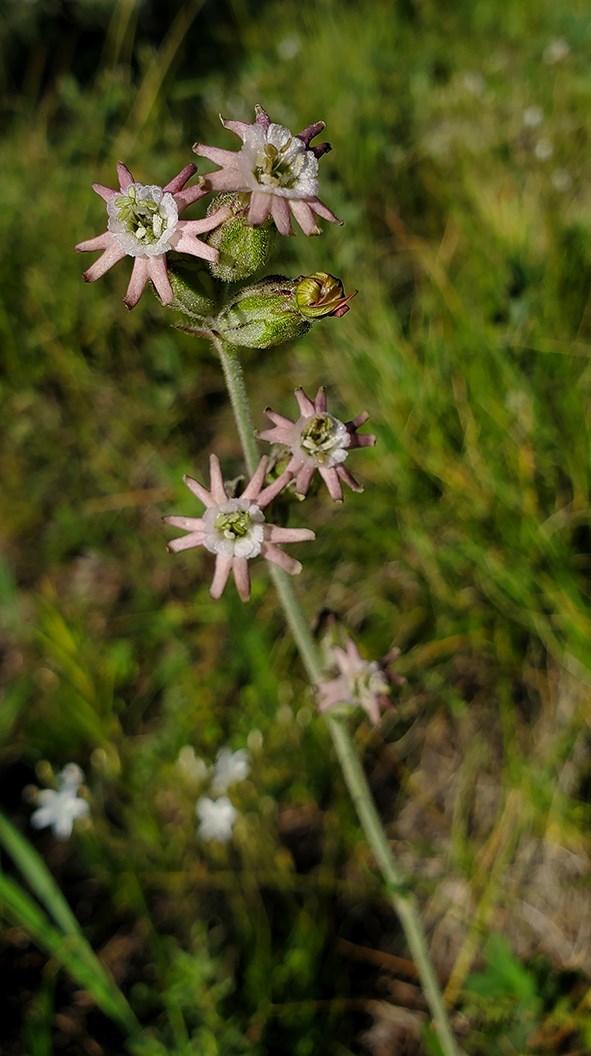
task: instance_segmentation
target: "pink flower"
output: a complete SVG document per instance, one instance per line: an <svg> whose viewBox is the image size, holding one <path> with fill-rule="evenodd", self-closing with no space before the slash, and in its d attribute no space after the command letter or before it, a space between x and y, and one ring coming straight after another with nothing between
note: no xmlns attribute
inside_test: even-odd
<svg viewBox="0 0 591 1056"><path fill-rule="evenodd" d="M131 278L124 302L131 310L136 304L150 278L163 304L170 304L174 297L167 271L166 254L169 250L190 254L211 261L218 261L218 251L194 236L215 229L230 213L225 207L202 220L179 221L178 216L184 209L207 193L201 183L183 190L184 186L198 169L192 164L185 166L178 175L163 187L136 183L131 173L121 161L117 166L119 191L96 183L92 185L95 192L105 201L108 218L108 230L99 236L80 243L75 247L77 252L103 250L102 254L84 274L85 281L92 282L99 278L127 254L135 258Z"/></svg>
<svg viewBox="0 0 591 1056"><path fill-rule="evenodd" d="M334 223L342 223L318 198L318 159L332 147L327 142L312 147L309 142L324 129L325 123L321 121L309 126L295 136L285 127L271 122L262 106L255 106L256 120L251 124L238 121L222 121L223 125L241 138L244 144L238 153L197 143L193 147L194 152L221 166L220 170L205 177L210 188L215 191L251 192L248 222L255 226L261 225L270 215L281 235L291 235L291 213L306 235L316 235L321 233L316 220L317 215Z"/></svg>
<svg viewBox="0 0 591 1056"><path fill-rule="evenodd" d="M209 594L216 599L220 597L232 572L242 601L248 601L250 596L250 580L248 561L259 554L291 575L302 571L301 563L288 555L276 544L305 541L315 539L315 533L307 529L290 529L265 523L263 509L282 491L290 477L285 473L267 487L263 488L268 462L268 458L262 458L251 480L238 498L230 498L224 485L219 460L215 455L210 455L211 492L191 477L185 476L184 481L206 508L203 518L172 516L163 518L165 522L190 534L171 541L168 545L169 551L176 552L202 546L216 555L215 571Z"/></svg>
<svg viewBox="0 0 591 1056"><path fill-rule="evenodd" d="M371 722L377 724L380 718L380 711L390 707L389 695L391 683L403 684L405 679L393 673L387 674L387 668L399 654L399 649L394 649L381 660L370 662L362 659L355 644L351 639L347 639L345 649L335 645L331 646L330 653L340 674L334 679L321 682L317 687L320 711L327 711L342 705L352 705L359 706L365 710Z"/></svg>
<svg viewBox="0 0 591 1056"><path fill-rule="evenodd" d="M344 423L327 412L327 399L325 387L320 387L313 403L300 387L294 391L300 410L300 416L295 422L267 408L265 412L274 424L274 428L259 432L259 438L272 443L282 444L289 448L292 456L285 469L296 479L296 494L302 498L306 494L314 473L318 470L328 489L331 498L335 501L343 502L342 480L356 493L364 490L343 465L351 448L375 445L376 437L371 434L357 434L358 427L366 422L369 416L365 411L352 420Z"/></svg>

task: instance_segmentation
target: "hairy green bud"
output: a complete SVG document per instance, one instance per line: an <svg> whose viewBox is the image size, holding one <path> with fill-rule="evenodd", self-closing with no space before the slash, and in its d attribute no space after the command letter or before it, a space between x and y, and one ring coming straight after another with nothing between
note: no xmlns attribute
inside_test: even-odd
<svg viewBox="0 0 591 1056"><path fill-rule="evenodd" d="M215 295L212 279L203 262L194 260L185 256L171 261L169 256L168 274L173 291L174 299L168 307L181 312L191 317L202 320L210 317L215 314L216 307L214 299Z"/></svg>
<svg viewBox="0 0 591 1056"><path fill-rule="evenodd" d="M209 270L214 277L225 282L236 282L250 277L266 264L269 258L275 235L275 227L271 219L256 227L249 224L247 219L250 195L241 193L223 193L216 196L208 206L207 216L224 206L232 210L232 215L209 234L207 238L208 244L218 250L219 258L217 262L209 264Z"/></svg>
<svg viewBox="0 0 591 1056"><path fill-rule="evenodd" d="M236 345L255 348L268 348L301 336L310 329L311 322L302 315L297 306L294 294L298 281L280 276L270 276L257 283L239 290L234 299L219 314L212 326L226 342Z"/></svg>

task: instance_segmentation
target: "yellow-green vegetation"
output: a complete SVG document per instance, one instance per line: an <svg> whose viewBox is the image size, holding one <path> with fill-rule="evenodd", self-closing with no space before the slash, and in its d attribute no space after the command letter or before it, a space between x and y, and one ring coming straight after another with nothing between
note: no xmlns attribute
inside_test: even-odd
<svg viewBox="0 0 591 1056"><path fill-rule="evenodd" d="M293 345L244 352L243 363L257 428L265 428L264 406L292 416L294 387L328 387L331 411L347 420L367 408L378 443L349 463L366 490L335 508L322 488L295 509L293 522L317 531L296 584L312 626L329 608L371 659L400 646L397 670L408 679L378 728L352 717L358 748L401 867L417 895L459 1043L472 1056L583 1054L591 1049L589 730L591 719L590 519L591 269L591 14L583 0L560 6L548 0L338 0L144 4L130 0L73 0L70 5L6 0L0 19L3 150L0 154L1 539L0 594L2 803L2 858L0 963L12 965L5 1056L89 1055L190 1056L439 1053L407 953L358 825L263 563L254 568L252 601L242 606L232 584L216 604L209 597L209 554L167 555L162 515L188 510L183 473L204 480L210 451L218 453L228 479L244 472L218 362L206 342L171 327L174 318L147 292L131 314L123 306L129 260L86 287L72 246L104 229L104 211L90 183L111 185L118 159L145 182L164 182L190 160L193 141L236 148L216 116L251 121L256 102L295 132L321 117L334 150L321 161L322 197L346 225L325 224L322 238L277 239L268 272L300 276L325 270L359 292L345 318L324 321ZM204 779L183 748L210 764L222 746L250 749L251 771L232 796L240 814L231 844L199 840L194 806ZM84 768L90 811L67 843L30 829L26 785L47 783L70 760Z"/></svg>

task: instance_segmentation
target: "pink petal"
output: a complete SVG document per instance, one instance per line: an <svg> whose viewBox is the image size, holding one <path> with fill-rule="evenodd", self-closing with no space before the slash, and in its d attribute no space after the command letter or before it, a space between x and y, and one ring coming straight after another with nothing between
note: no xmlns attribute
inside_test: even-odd
<svg viewBox="0 0 591 1056"><path fill-rule="evenodd" d="M157 256L147 258L148 262L148 274L161 300L164 305L171 303L173 299L173 290L167 273L166 258L165 253Z"/></svg>
<svg viewBox="0 0 591 1056"><path fill-rule="evenodd" d="M184 230L184 225L193 222L189 221L181 222L178 225L170 244L177 252L187 253L194 256L214 262L218 261L219 251Z"/></svg>
<svg viewBox="0 0 591 1056"><path fill-rule="evenodd" d="M295 395L300 411L301 417L310 417L314 416L316 412L316 408L313 402L307 396L302 388L298 387L295 391Z"/></svg>
<svg viewBox="0 0 591 1056"><path fill-rule="evenodd" d="M169 541L167 545L168 550L175 553L201 546L203 543L203 532L195 532L179 538Z"/></svg>
<svg viewBox="0 0 591 1056"><path fill-rule="evenodd" d="M90 252L102 249L106 249L114 240L114 236L109 230L93 238L82 242L75 246L75 252Z"/></svg>
<svg viewBox="0 0 591 1056"><path fill-rule="evenodd" d="M297 138L301 139L308 150L309 148L310 141L326 128L326 124L322 121L318 121L308 126L303 130L297 134Z"/></svg>
<svg viewBox="0 0 591 1056"><path fill-rule="evenodd" d="M98 259L91 266L84 274L83 277L87 282L92 282L97 280L126 255L126 254L117 243L113 242L111 244Z"/></svg>
<svg viewBox="0 0 591 1056"><path fill-rule="evenodd" d="M235 168L237 173L239 171L237 160L238 154L237 152L215 147L211 147L200 143L195 143L192 148L193 152L200 156L204 157L225 168L230 167Z"/></svg>
<svg viewBox="0 0 591 1056"><path fill-rule="evenodd" d="M370 446L374 446L377 438L375 434L358 434L352 432L349 447L350 448Z"/></svg>
<svg viewBox="0 0 591 1056"><path fill-rule="evenodd" d="M127 189L131 184L135 182L132 174L125 164L121 162L117 162L117 171L120 187L122 191Z"/></svg>
<svg viewBox="0 0 591 1056"><path fill-rule="evenodd" d="M256 501L265 478L269 459L264 455L260 460L254 474L240 497L252 501Z"/></svg>
<svg viewBox="0 0 591 1056"><path fill-rule="evenodd" d="M233 572L235 581L239 596L243 602L247 602L250 597L250 576L248 563L248 559L244 558L235 557L233 561Z"/></svg>
<svg viewBox="0 0 591 1056"><path fill-rule="evenodd" d="M349 487L353 491L357 493L361 493L365 490L342 464L337 466L335 471L338 475Z"/></svg>
<svg viewBox="0 0 591 1056"><path fill-rule="evenodd" d="M272 525L266 525L265 538L271 543L285 543L309 541L316 539L315 533L309 529L296 529Z"/></svg>
<svg viewBox="0 0 591 1056"><path fill-rule="evenodd" d="M189 163L170 181L163 187L163 191L170 193L174 196L182 189L187 182L197 171L197 167L194 163Z"/></svg>
<svg viewBox="0 0 591 1056"><path fill-rule="evenodd" d="M226 585L235 559L230 555L217 554L216 557L214 575L209 591L211 598L218 599L221 595Z"/></svg>
<svg viewBox="0 0 591 1056"><path fill-rule="evenodd" d="M101 184L97 183L93 183L92 188L103 200L108 201L115 195L119 194L120 190L111 189Z"/></svg>
<svg viewBox="0 0 591 1056"><path fill-rule="evenodd" d="M220 505L228 500L228 495L225 488L219 460L215 454L210 454L210 480L211 494L214 501L211 505Z"/></svg>
<svg viewBox="0 0 591 1056"><path fill-rule="evenodd" d="M270 120L269 116L265 110L260 104L255 104L255 124L262 126L266 130L268 129L270 124Z"/></svg>
<svg viewBox="0 0 591 1056"><path fill-rule="evenodd" d="M252 193L248 216L248 221L251 225L256 226L262 224L272 212L273 196L266 192L256 191Z"/></svg>
<svg viewBox="0 0 591 1056"><path fill-rule="evenodd" d="M293 478L292 474L287 467L277 478L258 494L255 500L260 509L264 508L279 494L286 488Z"/></svg>
<svg viewBox="0 0 591 1056"><path fill-rule="evenodd" d="M296 495L303 498L307 493L311 481L317 468L303 463L301 469L297 472L296 483Z"/></svg>
<svg viewBox="0 0 591 1056"><path fill-rule="evenodd" d="M292 575L298 574L302 571L302 567L301 563L271 543L267 542L263 542L261 549L261 554L268 560L279 567L284 571Z"/></svg>
<svg viewBox="0 0 591 1056"><path fill-rule="evenodd" d="M123 303L131 310L138 302L148 281L148 262L147 258L136 257L134 263L130 280Z"/></svg>
<svg viewBox="0 0 591 1056"><path fill-rule="evenodd" d="M336 502L343 502L343 494L336 468L335 467L325 468L318 467L320 475L325 482L331 498Z"/></svg>
<svg viewBox="0 0 591 1056"><path fill-rule="evenodd" d="M356 429L362 425L368 420L370 416L368 411L362 412L353 419L346 423L346 425L350 432L353 431L349 427Z"/></svg>
<svg viewBox="0 0 591 1056"><path fill-rule="evenodd" d="M231 211L228 207L223 206L205 218L197 220L182 221L183 228L193 234L199 234L213 230L232 215Z"/></svg>
<svg viewBox="0 0 591 1056"><path fill-rule="evenodd" d="M182 478L184 482L189 489L203 504L207 508L214 506L219 504L212 496L208 490L196 480L186 475Z"/></svg>
<svg viewBox="0 0 591 1056"><path fill-rule="evenodd" d="M325 386L321 386L316 395L314 403L315 413L325 413L327 410L327 395Z"/></svg>
<svg viewBox="0 0 591 1056"><path fill-rule="evenodd" d="M174 198L177 208L179 214L187 207L206 195L208 191L207 187L201 182L174 194Z"/></svg>
<svg viewBox="0 0 591 1056"><path fill-rule="evenodd" d="M316 213L328 221L334 222L342 226L343 222L323 203L316 197L307 200L309 205L314 211Z"/></svg>
<svg viewBox="0 0 591 1056"><path fill-rule="evenodd" d="M167 516L163 518L163 522L172 526L182 529L182 530L195 532L204 529L204 521L200 518L194 518L183 516Z"/></svg>
<svg viewBox="0 0 591 1056"><path fill-rule="evenodd" d="M292 234L290 211L287 200L279 196L273 195L271 205L271 213L276 226L280 234L287 236Z"/></svg>
<svg viewBox="0 0 591 1056"><path fill-rule="evenodd" d="M250 124L245 122L228 120L221 119L223 126L238 136L244 141L245 136Z"/></svg>
<svg viewBox="0 0 591 1056"><path fill-rule="evenodd" d="M295 219L304 233L308 237L321 234L321 230L316 221L315 214L308 204L304 200L298 199L293 199L289 201L289 207Z"/></svg>
<svg viewBox="0 0 591 1056"><path fill-rule="evenodd" d="M207 174L204 178L207 191L221 192L222 191L233 191L240 192L249 190L239 170L229 166L212 173Z"/></svg>

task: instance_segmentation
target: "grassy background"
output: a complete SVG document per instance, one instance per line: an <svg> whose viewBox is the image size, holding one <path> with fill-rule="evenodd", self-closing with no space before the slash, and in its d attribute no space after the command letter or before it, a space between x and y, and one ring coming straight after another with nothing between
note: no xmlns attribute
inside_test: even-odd
<svg viewBox="0 0 591 1056"><path fill-rule="evenodd" d="M255 573L252 603L243 608L231 587L217 605L207 595L211 566L206 555L166 556L161 515L192 510L182 473L203 477L210 449L221 455L228 477L241 471L240 454L217 365L206 345L176 331L148 293L131 314L122 307L128 264L86 288L72 246L102 229L102 213L90 182L112 183L119 157L145 182L164 182L190 159L194 139L233 148L216 115L250 120L256 102L295 131L322 117L334 150L321 161L322 196L346 226L278 243L271 270L294 274L326 269L360 292L345 320L327 320L294 346L243 356L256 422L262 428L264 405L292 415L294 386L328 385L333 410L349 418L367 407L379 444L350 460L367 491L334 510L321 492L295 514L319 533L297 584L312 624L325 606L337 612L371 658L398 644L407 685L377 731L356 721L358 744L389 834L421 900L437 967L456 1010L455 1026L468 1053L584 1053L591 1049L589 925L590 522L589 459L591 220L589 131L591 17L582 1L561 9L547 0L379 2L137 4L129 0L10 3L0 21L3 150L0 157L2 484L0 614L4 693L0 714L3 803L25 832L30 811L21 790L75 759L86 771L93 820L66 845L31 833L89 937L117 978L145 1029L141 1054L327 1053L436 1053L422 1029L423 1007L400 934L390 916L263 567ZM6 1052L121 1053L125 1040L13 926L3 936L1 961L15 965ZM254 770L235 798L242 814L232 846L202 845L195 836L196 783L176 763L185 744L210 762L220 746L250 747Z"/></svg>

